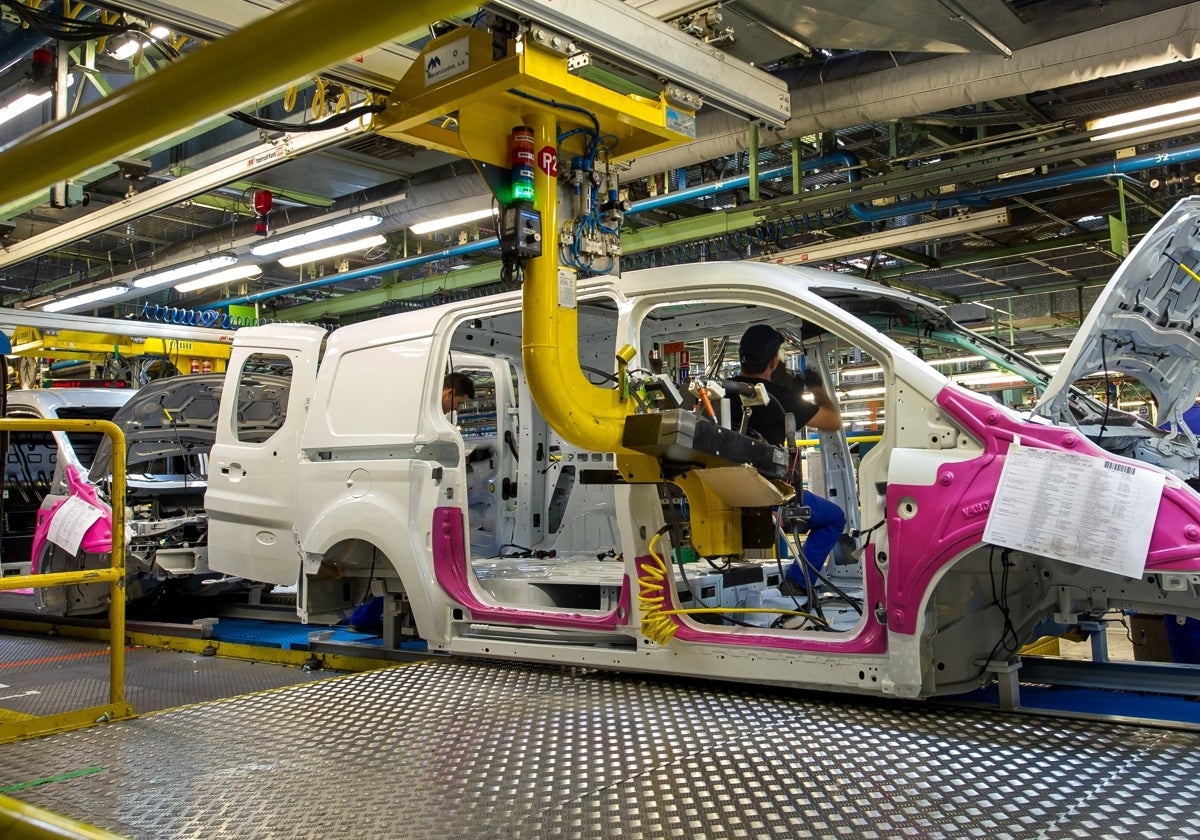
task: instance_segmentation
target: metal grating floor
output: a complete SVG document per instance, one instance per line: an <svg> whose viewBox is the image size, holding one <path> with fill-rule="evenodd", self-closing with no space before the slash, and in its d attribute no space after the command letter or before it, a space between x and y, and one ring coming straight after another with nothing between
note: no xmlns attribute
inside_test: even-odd
<svg viewBox="0 0 1200 840"><path fill-rule="evenodd" d="M4 634L0 636L0 722L8 717L26 715L45 716L109 702L110 653L107 643L62 637ZM135 647L125 649L125 699L140 713L326 679L330 673L147 648ZM0 790L8 784L0 780Z"/></svg>
<svg viewBox="0 0 1200 840"><path fill-rule="evenodd" d="M1176 838L1200 835L1200 733L946 709L935 704L890 703L744 687L453 659L360 674L148 715L139 719L0 747L0 787L34 778L92 772L15 792L25 801L133 838L690 838L987 838L991 840L1094 838Z"/></svg>

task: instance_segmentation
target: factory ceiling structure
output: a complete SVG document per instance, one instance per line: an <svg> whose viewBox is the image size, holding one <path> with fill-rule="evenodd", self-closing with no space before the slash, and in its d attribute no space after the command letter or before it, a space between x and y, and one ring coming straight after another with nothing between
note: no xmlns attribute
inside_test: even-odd
<svg viewBox="0 0 1200 840"><path fill-rule="evenodd" d="M958 320L1001 332L1024 350L1064 344L1131 245L1177 200L1200 185L1200 4L1159 0L737 0L715 4L685 0L506 0L458 9L419 31L396 33L376 47L217 116L145 141L161 114L145 113L127 148L116 137L97 140L121 153L73 172L51 188L0 203L0 305L126 317L158 309L211 311L231 304L253 306L260 318L340 323L504 288L492 194L472 162L388 136L376 123L396 85L430 37L452 26L507 26L527 37L561 37L579 74L620 91L657 96L674 58L668 49L658 70L621 51L622 32L597 32L589 12L599 9L633 27L655 22L772 74L786 91L785 119L745 115L704 104L696 114L695 141L620 164L622 268L742 258L814 265L873 279L943 302ZM290 5L280 0L129 0L113 3L3 0L0 28L0 184L16 178L7 152L221 39ZM319 252L291 261L263 245L324 230ZM279 57L272 49L237 68L248 79ZM279 43L277 51L305 51L339 26L330 19L328 32L309 32L310 43Z"/></svg>

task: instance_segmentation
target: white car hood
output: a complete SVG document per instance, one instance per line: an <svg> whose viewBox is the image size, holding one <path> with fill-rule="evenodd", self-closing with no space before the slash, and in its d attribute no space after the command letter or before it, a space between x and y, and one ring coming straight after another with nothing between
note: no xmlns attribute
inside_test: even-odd
<svg viewBox="0 0 1200 840"><path fill-rule="evenodd" d="M1179 201L1153 228L1122 263L1090 311L1035 410L1035 414L1060 423L1095 427L1101 435L1114 418L1081 416L1082 405L1070 397L1069 386L1080 379L1106 370L1137 379L1151 392L1158 406L1158 424L1182 430L1173 437L1177 455L1196 457L1196 442L1183 425L1182 412L1193 406L1200 389L1200 195ZM1122 414L1114 405L1110 407L1111 416Z"/></svg>

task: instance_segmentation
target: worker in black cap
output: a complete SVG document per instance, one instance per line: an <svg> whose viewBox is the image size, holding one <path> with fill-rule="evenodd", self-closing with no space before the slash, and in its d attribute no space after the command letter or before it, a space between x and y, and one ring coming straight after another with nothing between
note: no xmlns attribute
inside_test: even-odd
<svg viewBox="0 0 1200 840"><path fill-rule="evenodd" d="M755 324L746 329L739 346L740 372L733 379L750 384L763 383L770 397L768 405L752 407L746 431L776 445L784 445L787 431L786 413L793 415L796 429L808 426L826 432L841 431L842 425L840 411L825 389L819 374L814 370L806 370L803 377L796 377L787 371L780 357L780 350L785 340L782 334L767 324ZM805 489L802 494L804 504L812 511L802 552L811 570L821 571L830 552L838 543L846 524L845 513L835 504ZM781 584L782 594L799 594L805 592L814 574L801 566L798 558L786 570L785 580ZM742 409L740 399L730 394L732 428L740 428ZM813 403L800 398L805 386L813 396Z"/></svg>
<svg viewBox="0 0 1200 840"><path fill-rule="evenodd" d="M747 430L776 445L784 445L786 434L785 414L793 414L797 430L807 425L822 431L839 431L842 427L842 420L837 406L825 391L821 379L815 370L806 371L801 381L788 372L778 354L785 340L783 335L769 325L755 324L748 328L743 335L739 347L740 373L733 379L753 384L764 382L771 399L769 405L753 408ZM811 404L799 397L805 386L809 389L815 399ZM740 404L735 408L734 427L740 422Z"/></svg>

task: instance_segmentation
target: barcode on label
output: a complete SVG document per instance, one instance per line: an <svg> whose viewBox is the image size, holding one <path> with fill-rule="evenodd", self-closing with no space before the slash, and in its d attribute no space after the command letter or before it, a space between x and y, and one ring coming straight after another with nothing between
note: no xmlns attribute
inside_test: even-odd
<svg viewBox="0 0 1200 840"><path fill-rule="evenodd" d="M1104 466L1109 469L1115 470L1123 473L1132 475L1136 472L1135 468L1131 466L1109 461L1105 461Z"/></svg>

